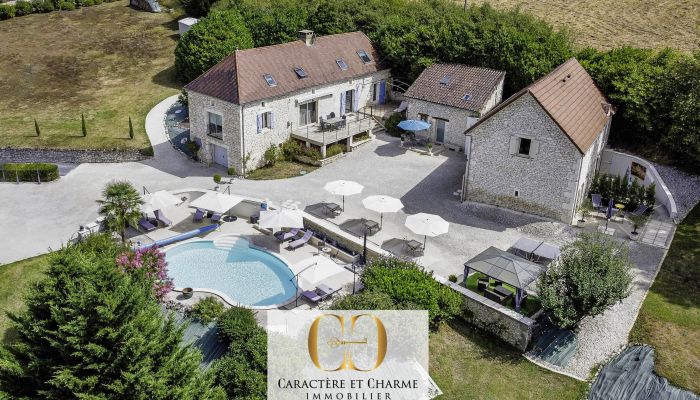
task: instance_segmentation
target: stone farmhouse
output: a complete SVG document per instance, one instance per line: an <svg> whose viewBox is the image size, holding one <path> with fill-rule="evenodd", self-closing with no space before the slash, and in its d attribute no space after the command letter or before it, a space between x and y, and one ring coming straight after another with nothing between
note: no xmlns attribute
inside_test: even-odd
<svg viewBox="0 0 700 400"><path fill-rule="evenodd" d="M467 160L462 192L463 199L490 204L539 215L571 223L575 222L577 208L585 197L593 175L599 166L601 153L607 142L613 109L591 78L577 60L573 57L539 80L515 94L494 108L466 131L465 151Z"/></svg>
<svg viewBox="0 0 700 400"><path fill-rule="evenodd" d="M464 138L464 132L502 100L505 72L459 64L434 64L424 70L416 80L406 91L404 95L408 104L407 113L407 119L422 120L431 123L430 139L434 142L456 150L462 149L465 143Z"/></svg>
<svg viewBox="0 0 700 400"><path fill-rule="evenodd" d="M191 139L201 145L200 156L203 162L235 168L239 172L259 167L264 151L272 145L278 145L292 137L318 149L324 157L328 146L338 142L351 148L353 137L376 128L379 122L362 111L369 105L385 103L390 95L390 70L382 65L380 56L370 40L361 31L317 37L312 31L303 30L297 41L271 46L236 51L184 87L189 100Z"/></svg>

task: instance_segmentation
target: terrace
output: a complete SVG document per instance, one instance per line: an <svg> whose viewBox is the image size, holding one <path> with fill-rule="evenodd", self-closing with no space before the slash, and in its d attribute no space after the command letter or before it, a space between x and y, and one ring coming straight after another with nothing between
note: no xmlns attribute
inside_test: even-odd
<svg viewBox="0 0 700 400"><path fill-rule="evenodd" d="M345 118L335 118L329 119L321 123L313 123L293 130L291 136L306 143L307 147L313 145L319 147L322 157L326 158L326 150L327 146L344 141L348 149L352 149L353 143L353 137L365 133L372 133L376 128L382 126L370 115L359 112L346 115Z"/></svg>

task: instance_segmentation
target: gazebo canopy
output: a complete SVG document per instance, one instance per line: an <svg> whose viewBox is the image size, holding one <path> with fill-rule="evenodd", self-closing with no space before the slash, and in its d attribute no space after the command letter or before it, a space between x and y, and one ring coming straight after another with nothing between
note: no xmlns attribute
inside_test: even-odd
<svg viewBox="0 0 700 400"><path fill-rule="evenodd" d="M464 266L501 281L519 289L524 289L538 277L544 270L542 266L515 255L491 246L465 263Z"/></svg>

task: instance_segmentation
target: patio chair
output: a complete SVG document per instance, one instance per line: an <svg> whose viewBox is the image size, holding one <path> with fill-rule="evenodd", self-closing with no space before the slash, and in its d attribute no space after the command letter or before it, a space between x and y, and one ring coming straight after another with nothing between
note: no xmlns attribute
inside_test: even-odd
<svg viewBox="0 0 700 400"><path fill-rule="evenodd" d="M503 304L505 300L505 297L489 289L485 289L484 292L484 297L485 297L500 304Z"/></svg>
<svg viewBox="0 0 700 400"><path fill-rule="evenodd" d="M593 207L597 210L595 211L599 211L602 206L602 196L599 194L591 194L591 199Z"/></svg>
<svg viewBox="0 0 700 400"><path fill-rule="evenodd" d="M281 242L283 242L296 236L300 230L301 229L295 228L294 228L287 232L279 232L276 236L277 239Z"/></svg>
<svg viewBox="0 0 700 400"><path fill-rule="evenodd" d="M147 218L143 217L145 218L141 218L138 222L139 227L146 231L146 232L150 232L156 229L156 226L155 226L149 222Z"/></svg>
<svg viewBox="0 0 700 400"><path fill-rule="evenodd" d="M206 213L206 211L199 208L197 208L197 209L193 216L193 222L200 222L203 220L204 216Z"/></svg>
<svg viewBox="0 0 700 400"><path fill-rule="evenodd" d="M303 292L302 292L301 296L305 298L311 302L316 303L322 300L322 297L314 291L305 291Z"/></svg>
<svg viewBox="0 0 700 400"><path fill-rule="evenodd" d="M313 232L310 230L306 230L303 236L299 239L293 241L289 243L288 248L294 250L302 246L308 242L311 238L313 236Z"/></svg>
<svg viewBox="0 0 700 400"><path fill-rule="evenodd" d="M320 295L322 300L327 298L331 296L335 293L339 291L341 289L335 289L328 286L324 284L319 284L316 289L316 293Z"/></svg>
<svg viewBox="0 0 700 400"><path fill-rule="evenodd" d="M477 279L477 288L479 291L483 291L487 289L488 289L489 283L489 278L487 277L482 277Z"/></svg>
<svg viewBox="0 0 700 400"><path fill-rule="evenodd" d="M629 215L640 216L646 212L649 208L647 205L641 204L633 211L628 213Z"/></svg>
<svg viewBox="0 0 700 400"><path fill-rule="evenodd" d="M328 114L327 119L331 119L335 118L335 114L334 112L330 112L332 113Z"/></svg>
<svg viewBox="0 0 700 400"><path fill-rule="evenodd" d="M162 223L166 226L171 226L172 224L171 220L170 220L165 216L161 210L155 210L154 213L156 217L156 220Z"/></svg>
<svg viewBox="0 0 700 400"><path fill-rule="evenodd" d="M222 217L222 214L220 213L213 213L210 219L212 223L213 222L220 222Z"/></svg>

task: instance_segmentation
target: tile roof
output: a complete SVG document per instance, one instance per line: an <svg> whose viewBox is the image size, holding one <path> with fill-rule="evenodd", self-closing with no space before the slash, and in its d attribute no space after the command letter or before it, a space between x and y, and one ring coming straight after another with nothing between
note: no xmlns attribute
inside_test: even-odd
<svg viewBox="0 0 700 400"><path fill-rule="evenodd" d="M506 72L483 68L475 67L459 64L434 64L424 70L404 94L408 97L469 110L477 112L481 111L499 84L504 78ZM468 94L470 99L464 101L463 97Z"/></svg>
<svg viewBox="0 0 700 400"><path fill-rule="evenodd" d="M237 104L243 104L283 95L300 90L362 76L384 69L379 54L366 35L360 31L316 37L313 46L307 46L302 40L276 45L236 51L184 87L186 89ZM363 63L356 52L364 49L373 61L367 64ZM269 73L277 81L277 86L269 86L262 76ZM301 67L307 72L308 77L300 79L295 72L296 67ZM335 60L343 58L348 68L342 71Z"/></svg>
<svg viewBox="0 0 700 400"><path fill-rule="evenodd" d="M603 129L612 111L612 107L586 71L575 58L571 58L537 81L515 94L494 108L469 129L471 130L521 96L526 93L530 93L552 119L568 137L581 153L585 153L590 147Z"/></svg>

